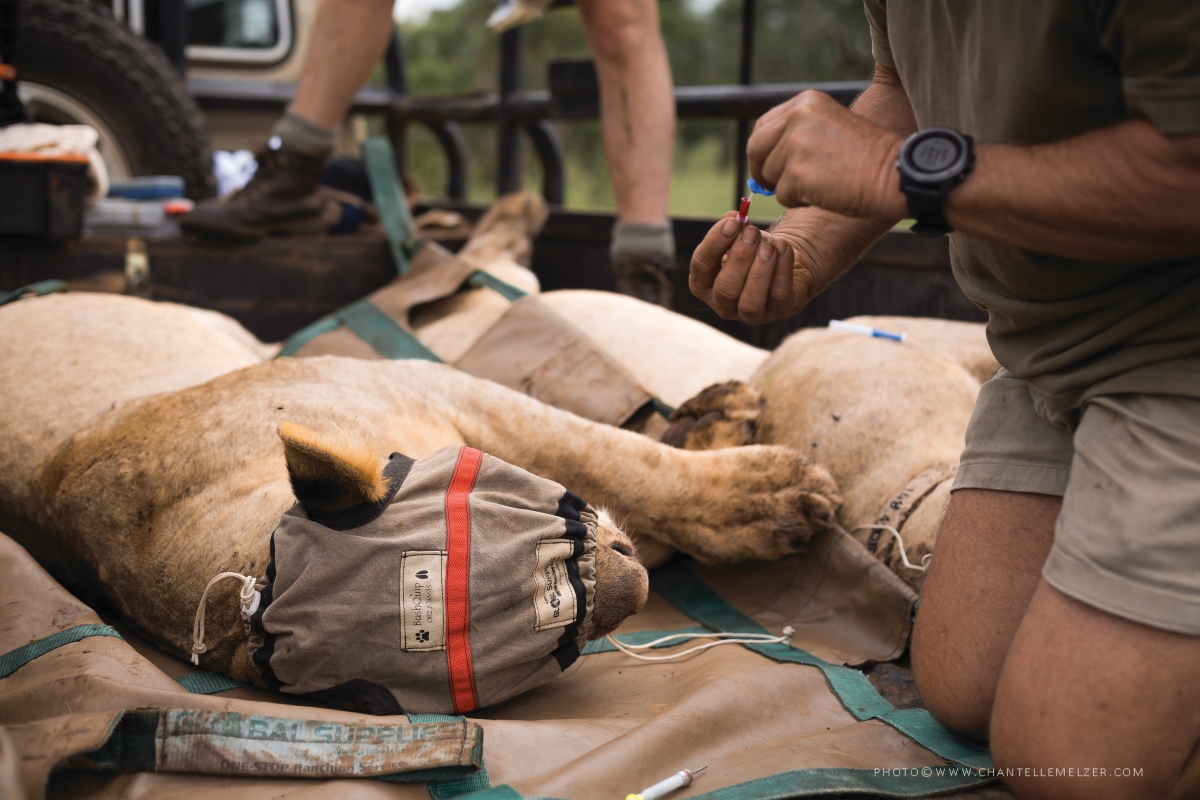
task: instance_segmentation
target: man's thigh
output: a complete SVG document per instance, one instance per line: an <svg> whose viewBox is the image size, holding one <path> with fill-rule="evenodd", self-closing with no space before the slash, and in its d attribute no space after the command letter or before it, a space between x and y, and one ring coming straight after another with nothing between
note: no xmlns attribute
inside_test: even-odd
<svg viewBox="0 0 1200 800"><path fill-rule="evenodd" d="M1052 548L1041 583L1015 637L1003 669L993 711L992 742L999 766L1055 768L1052 779L1017 774L1011 781L1024 797L1192 797L1200 793L1200 680L1200 448L1200 399L1159 395L1116 395L1097 398L1086 405L1074 438L1075 453ZM1073 767L1142 771L1100 781L1056 773Z"/></svg>
<svg viewBox="0 0 1200 800"><path fill-rule="evenodd" d="M1005 779L1022 798L1188 798L1200 795L1200 763L1197 758L1200 728L1200 638L1154 628L1104 612L1065 595L1042 580L1013 641L998 685L991 730L991 744L997 767L1006 771Z"/></svg>

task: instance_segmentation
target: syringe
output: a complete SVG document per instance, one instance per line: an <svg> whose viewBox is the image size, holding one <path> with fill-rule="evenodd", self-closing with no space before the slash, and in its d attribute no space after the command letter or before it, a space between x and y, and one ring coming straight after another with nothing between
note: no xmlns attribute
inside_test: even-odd
<svg viewBox="0 0 1200 800"><path fill-rule="evenodd" d="M642 790L640 793L627 795L626 800L656 800L675 790L685 787L691 784L695 775L707 768L706 765L693 770L684 769L677 772L668 778Z"/></svg>
<svg viewBox="0 0 1200 800"><path fill-rule="evenodd" d="M828 328L844 332L875 338L880 338L904 343L907 337L907 332L889 332L870 326L866 326L834 319L829 321Z"/></svg>

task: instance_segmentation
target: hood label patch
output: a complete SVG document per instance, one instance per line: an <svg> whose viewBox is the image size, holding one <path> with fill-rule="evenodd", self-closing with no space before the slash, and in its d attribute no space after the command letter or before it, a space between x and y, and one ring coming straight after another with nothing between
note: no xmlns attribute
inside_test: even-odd
<svg viewBox="0 0 1200 800"><path fill-rule="evenodd" d="M429 651L444 650L446 646L445 602L444 596L446 553L439 551L424 552L407 552L401 555L401 650L406 651Z"/></svg>
<svg viewBox="0 0 1200 800"><path fill-rule="evenodd" d="M577 614L577 600L575 592L571 586L567 569L567 561L574 555L574 542L570 540L547 540L538 543L536 547L537 566L535 572L535 592L533 598L536 622L536 631L568 626L575 622Z"/></svg>

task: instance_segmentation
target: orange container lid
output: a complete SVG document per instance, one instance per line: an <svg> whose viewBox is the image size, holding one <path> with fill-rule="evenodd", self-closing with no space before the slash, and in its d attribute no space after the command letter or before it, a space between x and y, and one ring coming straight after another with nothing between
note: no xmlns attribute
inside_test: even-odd
<svg viewBox="0 0 1200 800"><path fill-rule="evenodd" d="M51 155L21 152L0 152L0 160L30 162L65 163L88 164L87 156L80 154L63 154Z"/></svg>

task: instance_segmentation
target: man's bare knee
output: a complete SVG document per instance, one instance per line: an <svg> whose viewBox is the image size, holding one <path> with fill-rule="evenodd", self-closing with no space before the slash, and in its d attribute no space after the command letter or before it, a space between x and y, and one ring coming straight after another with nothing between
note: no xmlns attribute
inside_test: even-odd
<svg viewBox="0 0 1200 800"><path fill-rule="evenodd" d="M649 45L655 43L661 37L656 9L653 4L656 0L590 0L579 3L592 54L600 68L619 67L633 59Z"/></svg>
<svg viewBox="0 0 1200 800"><path fill-rule="evenodd" d="M916 684L930 712L949 727L974 738L986 737L995 689L1009 644L1040 577L1040 571L1053 538L1053 527L1061 501L1055 497L1012 492L966 489L954 493L940 529L913 634L912 657Z"/></svg>
<svg viewBox="0 0 1200 800"><path fill-rule="evenodd" d="M986 738L991 708L992 693L974 669L967 668L961 653L961 638L946 629L968 624L965 620L956 624L953 620L953 609L930 608L923 599L914 628L912 654L912 664L915 682L922 700L932 715L949 728L963 735L979 740Z"/></svg>

